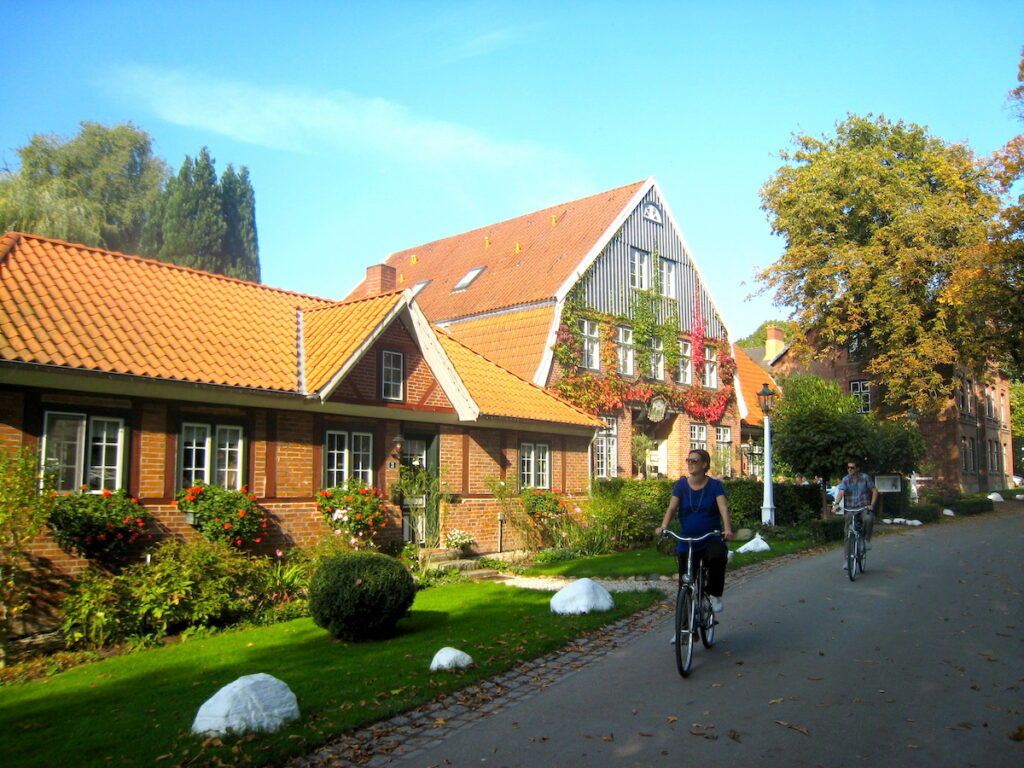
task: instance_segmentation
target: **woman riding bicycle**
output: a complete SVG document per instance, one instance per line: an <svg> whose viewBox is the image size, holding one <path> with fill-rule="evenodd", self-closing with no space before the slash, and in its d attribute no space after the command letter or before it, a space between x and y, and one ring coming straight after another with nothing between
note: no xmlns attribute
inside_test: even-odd
<svg viewBox="0 0 1024 768"><path fill-rule="evenodd" d="M680 534L685 537L698 537L711 531L722 530L724 540L730 540L733 534L724 487L720 480L707 476L711 461L708 451L700 449L690 451L687 461L689 476L681 478L674 485L671 498L661 525L655 532L659 537L669 526L677 511L680 519ZM724 541L713 537L704 543L694 544L695 563L703 561L708 568L707 592L716 613L723 611L721 597L724 590L724 582L728 551ZM678 542L677 549L680 570L685 574L688 543Z"/></svg>

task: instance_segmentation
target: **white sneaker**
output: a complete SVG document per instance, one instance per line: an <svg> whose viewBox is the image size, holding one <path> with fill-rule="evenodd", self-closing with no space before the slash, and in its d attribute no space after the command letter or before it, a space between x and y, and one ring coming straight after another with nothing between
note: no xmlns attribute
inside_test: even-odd
<svg viewBox="0 0 1024 768"><path fill-rule="evenodd" d="M709 595L709 599L711 606L715 613L721 613L724 609L724 605L720 597Z"/></svg>

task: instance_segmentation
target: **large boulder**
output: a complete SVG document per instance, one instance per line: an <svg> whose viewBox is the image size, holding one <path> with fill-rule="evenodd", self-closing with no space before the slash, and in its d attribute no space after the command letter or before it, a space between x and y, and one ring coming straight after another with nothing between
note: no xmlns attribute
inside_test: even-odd
<svg viewBox="0 0 1024 768"><path fill-rule="evenodd" d="M582 578L559 590L550 600L551 612L564 615L589 613L593 611L606 611L614 608L614 601L611 595L605 588L588 578Z"/></svg>
<svg viewBox="0 0 1024 768"><path fill-rule="evenodd" d="M231 732L240 733L252 731L270 732L275 731L285 722L296 719L300 716L296 697L284 682L268 674L259 673L241 677L223 687L202 705L192 725L192 733L208 735L223 735Z"/></svg>
<svg viewBox="0 0 1024 768"><path fill-rule="evenodd" d="M769 544L761 537L759 532L753 539L736 550L738 553L757 552L769 551L771 549Z"/></svg>
<svg viewBox="0 0 1024 768"><path fill-rule="evenodd" d="M473 660L469 655L462 651L451 647L444 647L435 654L430 666L430 671L436 671L467 667L473 664Z"/></svg>

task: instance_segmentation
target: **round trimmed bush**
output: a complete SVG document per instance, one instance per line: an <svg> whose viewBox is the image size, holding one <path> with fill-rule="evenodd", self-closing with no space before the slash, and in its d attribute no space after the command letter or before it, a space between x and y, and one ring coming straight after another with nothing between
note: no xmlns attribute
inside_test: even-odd
<svg viewBox="0 0 1024 768"><path fill-rule="evenodd" d="M373 639L391 633L399 619L405 616L414 599L415 586L411 575L398 560L382 554L369 552L348 552L324 559L313 575L309 589L309 610L316 624L325 629L334 637L347 640Z"/></svg>

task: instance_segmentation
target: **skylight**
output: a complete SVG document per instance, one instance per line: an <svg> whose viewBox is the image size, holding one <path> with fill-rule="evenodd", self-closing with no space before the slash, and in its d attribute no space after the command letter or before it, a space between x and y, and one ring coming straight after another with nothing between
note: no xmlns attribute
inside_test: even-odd
<svg viewBox="0 0 1024 768"><path fill-rule="evenodd" d="M455 286L452 290L452 292L464 291L477 277L487 266L482 266L471 269Z"/></svg>

